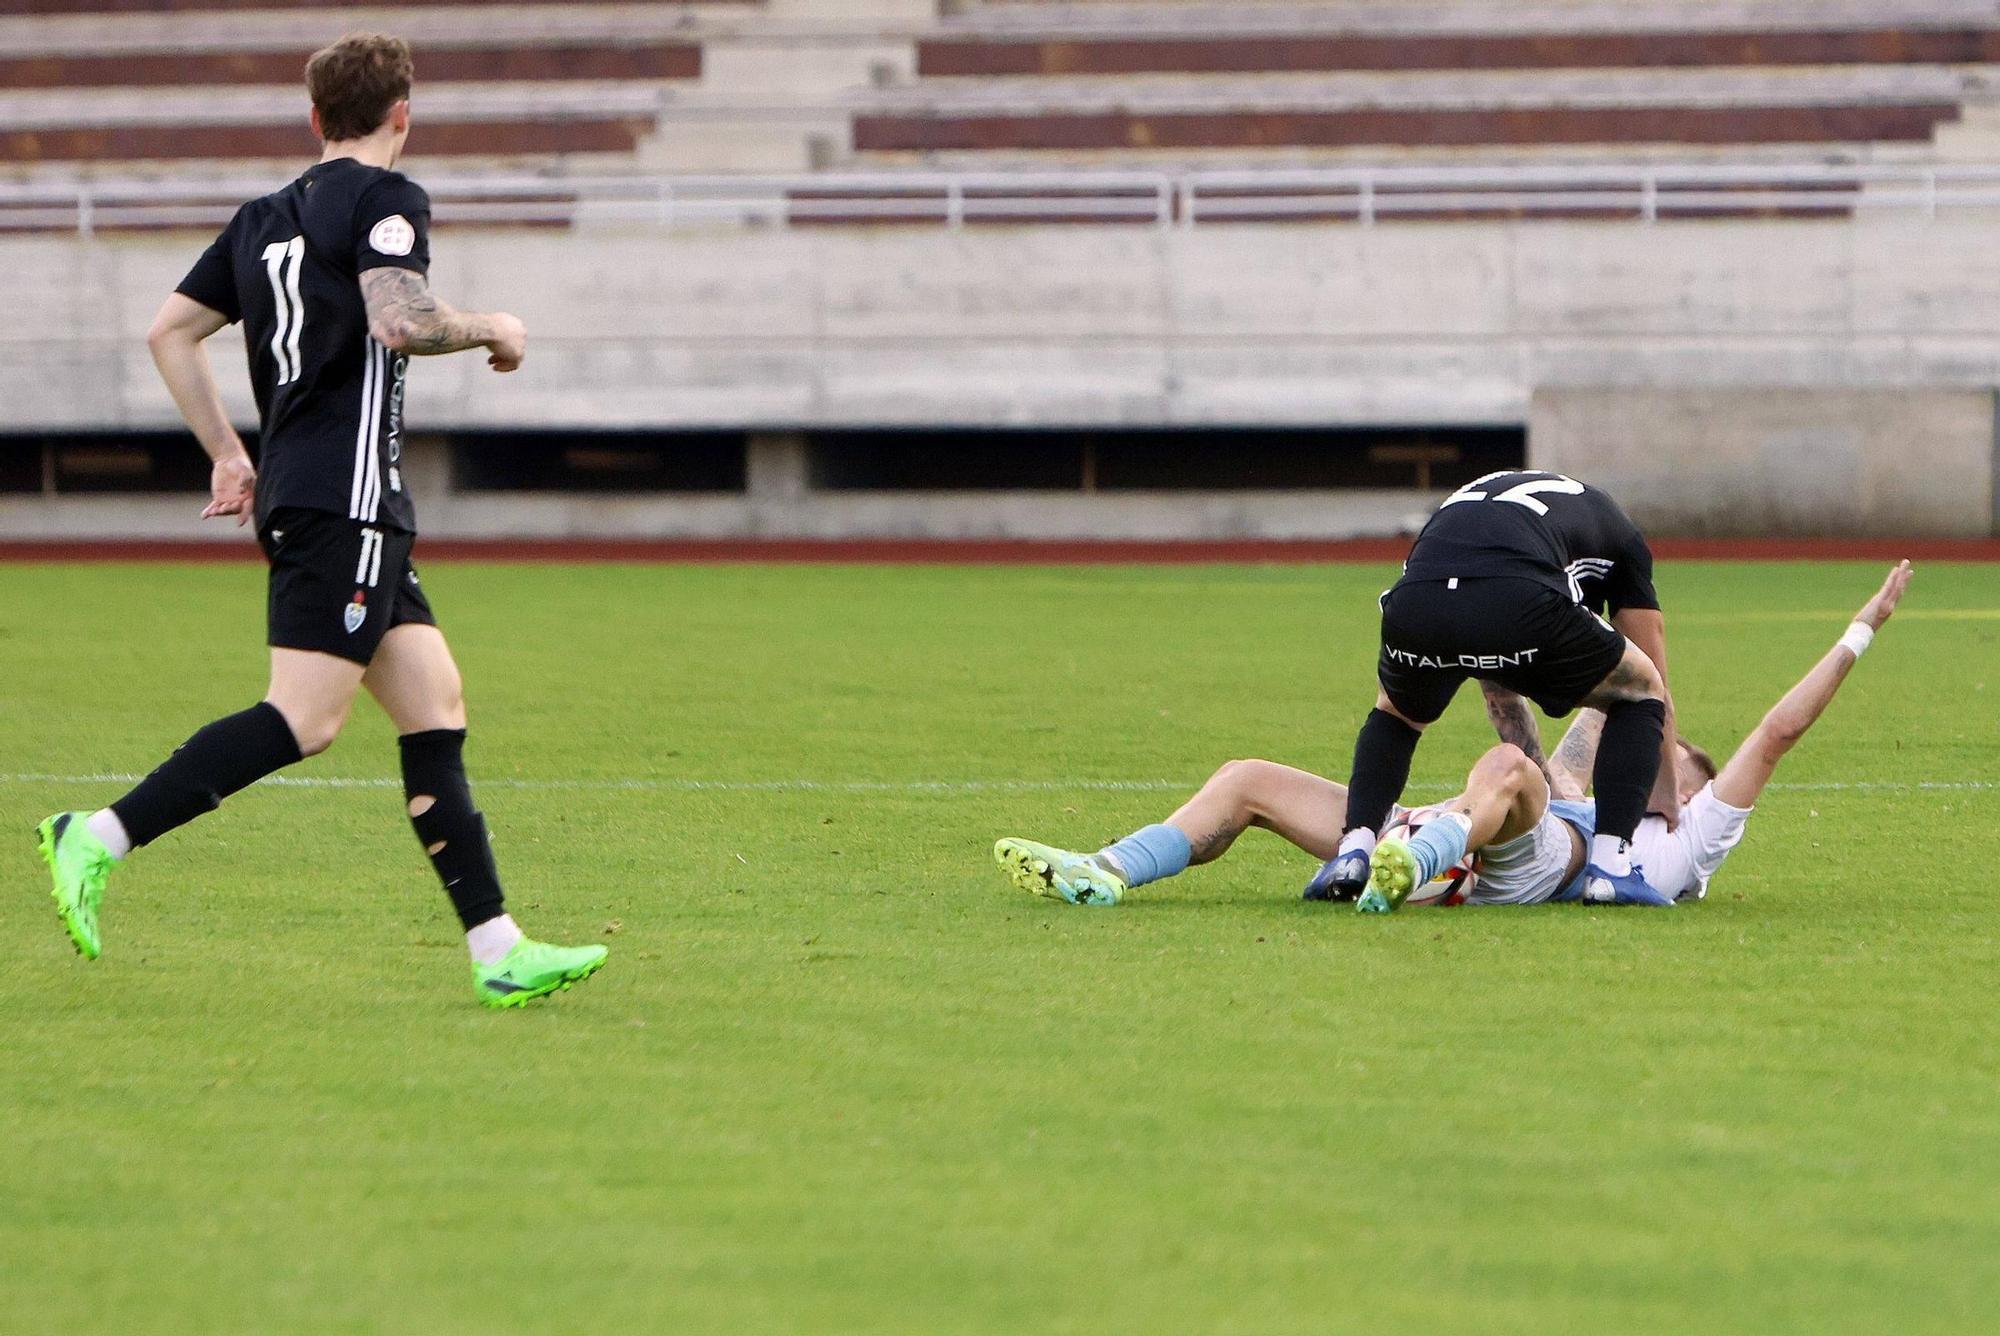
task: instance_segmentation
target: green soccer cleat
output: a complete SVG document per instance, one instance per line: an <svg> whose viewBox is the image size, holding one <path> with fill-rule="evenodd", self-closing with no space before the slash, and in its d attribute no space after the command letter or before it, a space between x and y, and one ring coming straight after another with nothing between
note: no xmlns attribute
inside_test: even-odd
<svg viewBox="0 0 2000 1336"><path fill-rule="evenodd" d="M86 826L87 812L63 812L49 817L38 824L39 850L53 877L52 899L77 952L87 959L95 960L102 953L98 922L101 902L113 862L109 850Z"/></svg>
<svg viewBox="0 0 2000 1336"><path fill-rule="evenodd" d="M1388 913L1400 908L1416 887L1420 869L1406 841L1385 837L1376 846L1370 861L1370 878L1367 890L1357 902L1357 912L1372 913Z"/></svg>
<svg viewBox="0 0 2000 1336"><path fill-rule="evenodd" d="M483 1005L496 1008L519 1007L535 999L563 990L595 973L606 961L609 952L604 945L569 948L534 941L523 937L501 961L490 965L472 963L474 989Z"/></svg>
<svg viewBox="0 0 2000 1336"><path fill-rule="evenodd" d="M1016 887L1042 897L1063 900L1072 904L1105 906L1118 905L1128 888L1123 880L1092 857L1020 839L1004 838L994 845L994 858Z"/></svg>

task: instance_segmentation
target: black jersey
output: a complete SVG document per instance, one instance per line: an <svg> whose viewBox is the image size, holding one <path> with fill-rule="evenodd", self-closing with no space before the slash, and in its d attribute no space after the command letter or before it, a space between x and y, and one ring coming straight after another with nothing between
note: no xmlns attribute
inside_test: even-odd
<svg viewBox="0 0 2000 1336"><path fill-rule="evenodd" d="M256 504L259 526L274 508L293 507L337 514L369 524L414 532L414 513L400 474L403 398L408 359L371 339L359 275L385 265L427 273L429 204L427 193L401 174L343 158L315 164L286 188L245 204L180 284L177 291L245 326L249 370L260 416L261 438Z"/></svg>
<svg viewBox="0 0 2000 1336"><path fill-rule="evenodd" d="M1533 579L1566 593L1594 612L1660 608L1652 579L1653 557L1640 531L1607 492L1559 474L1542 471L1502 471L1481 477L1449 496L1420 533L1405 565L1403 580L1419 581L1512 576Z"/></svg>

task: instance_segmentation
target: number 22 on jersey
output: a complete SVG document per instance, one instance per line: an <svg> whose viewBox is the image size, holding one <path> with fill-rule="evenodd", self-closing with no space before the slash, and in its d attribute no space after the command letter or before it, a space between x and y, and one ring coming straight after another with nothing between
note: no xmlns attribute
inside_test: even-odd
<svg viewBox="0 0 2000 1336"><path fill-rule="evenodd" d="M1493 494L1478 489L1493 479L1506 476L1517 470L1503 470L1485 475L1465 485L1441 503L1440 509L1461 502L1497 501L1520 505L1539 515L1547 516L1549 505L1537 499L1537 494L1577 495L1586 491L1585 484L1562 475L1530 480Z"/></svg>
<svg viewBox="0 0 2000 1336"><path fill-rule="evenodd" d="M304 249L304 237L296 236L287 241L273 242L262 253L274 298L276 315L270 349L278 374L277 385L284 386L297 380L300 374L300 343L305 315L304 304L300 294L300 278Z"/></svg>

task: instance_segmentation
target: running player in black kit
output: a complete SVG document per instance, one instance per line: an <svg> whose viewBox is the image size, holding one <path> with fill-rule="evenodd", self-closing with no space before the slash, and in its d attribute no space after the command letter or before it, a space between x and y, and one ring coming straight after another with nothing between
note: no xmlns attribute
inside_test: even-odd
<svg viewBox="0 0 2000 1336"><path fill-rule="evenodd" d="M1405 787L1420 731L1440 716L1466 678L1479 679L1499 735L1543 764L1538 731L1523 696L1558 718L1585 704L1605 711L1606 720L1593 775L1597 816L1583 898L1607 902L1667 903L1630 862L1629 844L1653 797L1664 810L1674 806L1654 792L1665 747L1670 745L1663 620L1652 582L1652 556L1640 532L1606 492L1556 473L1517 471L1486 475L1449 496L1420 533L1396 585L1383 596L1378 702L1357 739L1341 849L1306 888L1307 899L1360 898L1363 910L1393 909L1397 900L1363 888L1370 879L1378 831ZM1595 610L1609 607L1608 624Z"/></svg>
<svg viewBox="0 0 2000 1336"><path fill-rule="evenodd" d="M410 562L415 518L400 472L405 378L410 358L484 348L495 371L513 372L525 356L525 328L513 315L456 313L427 290L429 197L394 168L410 129L411 52L399 38L352 35L312 56L306 70L314 130L325 143L323 158L285 189L245 204L164 304L147 338L157 365L186 421L214 462L211 500L202 515L253 517L269 566L270 687L263 702L201 728L131 792L101 811L57 813L38 828L59 914L81 955L99 956L98 909L112 866L129 852L202 815L253 782L330 746L365 686L397 726L409 817L466 930L476 995L488 1006L514 1006L569 986L603 965L605 947L555 947L527 939L507 913L485 828L462 767L466 721L459 673ZM254 468L221 403L202 341L240 319L261 423L260 467Z"/></svg>

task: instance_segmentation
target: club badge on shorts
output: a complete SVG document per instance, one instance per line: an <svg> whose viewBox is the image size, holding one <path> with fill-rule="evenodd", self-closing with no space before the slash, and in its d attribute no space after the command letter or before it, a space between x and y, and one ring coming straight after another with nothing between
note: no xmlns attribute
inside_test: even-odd
<svg viewBox="0 0 2000 1336"><path fill-rule="evenodd" d="M344 613L344 623L346 631L350 635L359 630L366 620L367 611L363 592L357 590L352 601L347 606Z"/></svg>

